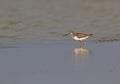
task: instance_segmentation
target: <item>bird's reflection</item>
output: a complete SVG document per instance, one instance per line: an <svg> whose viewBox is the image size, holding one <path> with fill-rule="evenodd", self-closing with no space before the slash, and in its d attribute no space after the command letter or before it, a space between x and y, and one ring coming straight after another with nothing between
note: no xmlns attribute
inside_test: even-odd
<svg viewBox="0 0 120 84"><path fill-rule="evenodd" d="M79 48L75 48L74 50L75 56L82 55L89 55L89 50L87 48L81 47Z"/></svg>
<svg viewBox="0 0 120 84"><path fill-rule="evenodd" d="M81 47L79 48L75 48L74 51L74 56L76 69L77 71L82 70L88 69L89 64L90 60L89 56L90 52L87 48Z"/></svg>

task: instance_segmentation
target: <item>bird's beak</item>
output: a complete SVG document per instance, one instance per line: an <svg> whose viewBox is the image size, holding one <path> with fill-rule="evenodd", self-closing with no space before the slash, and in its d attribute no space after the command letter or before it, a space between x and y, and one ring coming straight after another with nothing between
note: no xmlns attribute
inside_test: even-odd
<svg viewBox="0 0 120 84"><path fill-rule="evenodd" d="M62 36L68 36L70 34L68 33L64 35Z"/></svg>

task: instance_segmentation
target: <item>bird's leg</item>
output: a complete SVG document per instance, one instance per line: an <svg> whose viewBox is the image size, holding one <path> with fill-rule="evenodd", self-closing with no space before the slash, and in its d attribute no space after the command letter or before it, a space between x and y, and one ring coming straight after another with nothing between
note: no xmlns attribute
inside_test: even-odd
<svg viewBox="0 0 120 84"><path fill-rule="evenodd" d="M84 45L83 41L80 41L80 48L83 48L84 46Z"/></svg>
<svg viewBox="0 0 120 84"><path fill-rule="evenodd" d="M82 41L80 41L80 49L82 46Z"/></svg>

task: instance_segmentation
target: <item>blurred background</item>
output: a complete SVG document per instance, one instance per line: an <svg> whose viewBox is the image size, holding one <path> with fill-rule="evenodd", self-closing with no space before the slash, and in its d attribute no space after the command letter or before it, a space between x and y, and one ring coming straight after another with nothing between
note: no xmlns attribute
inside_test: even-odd
<svg viewBox="0 0 120 84"><path fill-rule="evenodd" d="M61 36L71 30L75 31L76 32L89 33L93 33L94 35L94 40L97 41L101 40L100 41L114 40L119 40L120 38L120 5L120 1L118 0L0 0L0 41L1 43L10 42L37 42L37 41L45 39L58 40L66 39L67 38Z"/></svg>

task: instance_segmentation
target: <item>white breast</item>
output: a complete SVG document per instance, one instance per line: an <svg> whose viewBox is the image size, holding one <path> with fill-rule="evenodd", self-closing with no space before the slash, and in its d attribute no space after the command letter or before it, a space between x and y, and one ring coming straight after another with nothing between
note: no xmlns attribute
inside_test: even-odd
<svg viewBox="0 0 120 84"><path fill-rule="evenodd" d="M77 36L74 36L73 39L76 40L80 40L81 41L86 39L90 36L88 36L81 38L77 38Z"/></svg>

